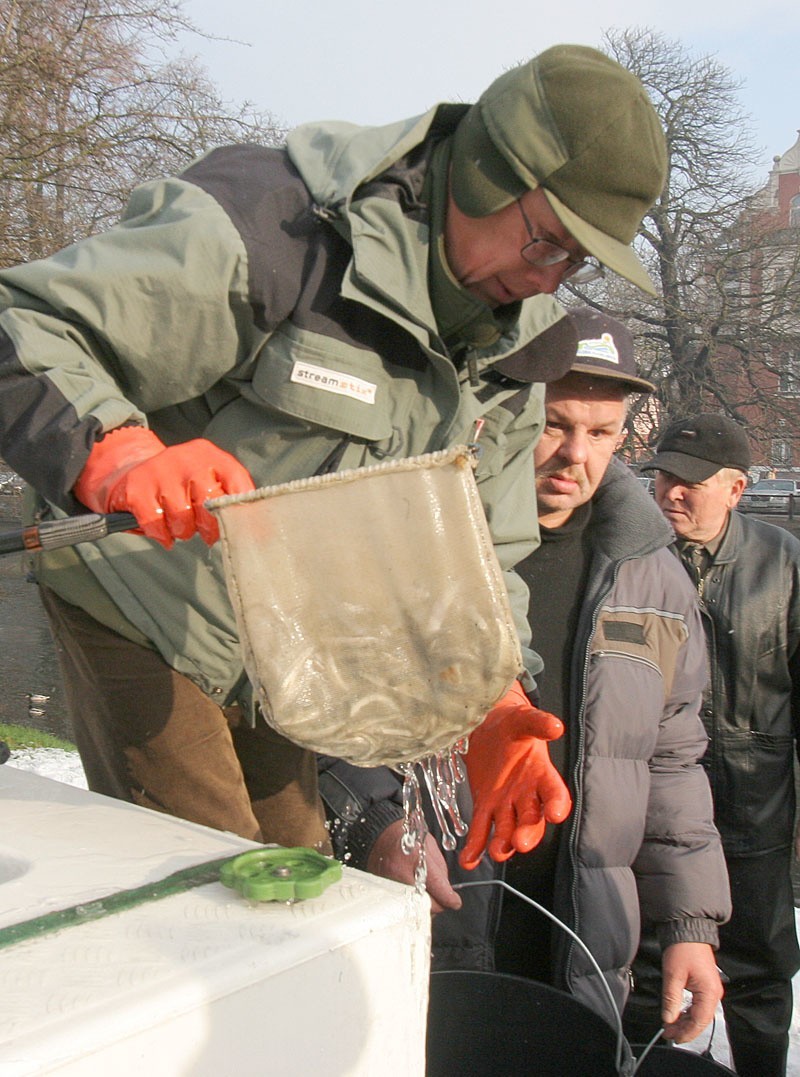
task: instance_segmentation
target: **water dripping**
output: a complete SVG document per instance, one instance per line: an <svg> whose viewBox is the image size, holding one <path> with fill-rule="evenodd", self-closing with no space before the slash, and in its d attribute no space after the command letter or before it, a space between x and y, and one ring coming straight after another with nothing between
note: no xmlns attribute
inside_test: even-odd
<svg viewBox="0 0 800 1077"><path fill-rule="evenodd" d="M426 887L427 869L425 850L425 840L429 832L424 813L420 775L425 784L441 834L441 845L449 852L456 848L458 838L466 836L468 829L461 816L457 801L458 786L466 780L466 769L463 757L468 747L468 738L462 738L447 750L434 754L412 763L400 764L399 769L404 778L403 791L404 826L401 844L404 854L416 856L414 877L416 889L423 893Z"/></svg>

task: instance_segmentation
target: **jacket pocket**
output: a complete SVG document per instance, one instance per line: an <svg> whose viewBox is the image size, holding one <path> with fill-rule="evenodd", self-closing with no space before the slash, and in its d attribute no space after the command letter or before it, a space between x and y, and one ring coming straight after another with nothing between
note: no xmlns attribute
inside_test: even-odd
<svg viewBox="0 0 800 1077"><path fill-rule="evenodd" d="M392 432L394 414L400 403L398 390L375 353L357 349L338 341L282 324L265 343L252 376L252 388L256 396L266 404L299 419L370 441L388 440Z"/></svg>
<svg viewBox="0 0 800 1077"><path fill-rule="evenodd" d="M725 851L731 855L759 852L784 847L791 843L793 827L793 742L791 736L775 736L748 730L716 730L712 732L713 741L704 760L709 772L715 808L715 821L722 835Z"/></svg>

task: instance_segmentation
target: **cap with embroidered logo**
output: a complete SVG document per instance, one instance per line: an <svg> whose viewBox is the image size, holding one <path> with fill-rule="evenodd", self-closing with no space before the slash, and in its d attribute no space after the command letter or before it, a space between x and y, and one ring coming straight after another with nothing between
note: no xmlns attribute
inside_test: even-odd
<svg viewBox="0 0 800 1077"><path fill-rule="evenodd" d="M631 333L622 322L602 312L586 306L567 309L567 315L577 332L578 340L575 357L568 373L581 373L622 383L626 389L632 392L652 392L656 389L652 383L639 375L636 365L634 343Z"/></svg>

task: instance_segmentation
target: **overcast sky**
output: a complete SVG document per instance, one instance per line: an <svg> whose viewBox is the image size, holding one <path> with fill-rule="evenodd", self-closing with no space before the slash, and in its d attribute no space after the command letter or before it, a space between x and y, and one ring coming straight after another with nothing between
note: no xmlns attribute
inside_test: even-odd
<svg viewBox="0 0 800 1077"><path fill-rule="evenodd" d="M782 154L795 143L800 122L800 8L799 0L766 0L752 5L733 0L573 0L550 5L532 0L428 0L424 3L367 0L183 0L183 11L203 31L240 42L207 41L193 35L181 39L183 52L198 56L225 100L237 104L247 100L289 126L309 120L342 119L360 123L382 123L419 113L440 100L472 101L501 71L555 43L569 42L599 46L603 30L646 26L680 42L696 55L712 54L744 83L740 97L762 152L756 164L765 175L775 154Z"/></svg>

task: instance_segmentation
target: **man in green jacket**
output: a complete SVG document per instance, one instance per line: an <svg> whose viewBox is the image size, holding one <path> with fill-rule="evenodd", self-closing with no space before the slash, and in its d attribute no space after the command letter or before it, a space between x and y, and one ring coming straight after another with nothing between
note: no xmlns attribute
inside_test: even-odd
<svg viewBox="0 0 800 1077"><path fill-rule="evenodd" d="M472 107L442 104L424 115L379 129L324 122L294 129L282 150L247 145L216 148L177 176L136 188L119 225L41 261L0 274L0 452L39 495L42 515L131 511L139 530L41 557L36 572L58 645L78 744L92 789L260 840L328 847L313 757L271 731L253 703L222 569L216 520L203 505L210 497L465 444L479 423L482 449L476 476L518 625L525 663L511 701L527 722L522 763L536 762L533 788L502 793L509 812L499 842L526 845L531 812L561 818L569 807L550 771L545 741L559 733L526 699L540 662L528 646L525 588L512 569L538 542L530 453L541 427L541 383L563 373L552 344L573 331L552 295L565 279L580 284L610 268L650 292L650 282L630 247L642 218L661 191L666 169L665 137L645 91L632 74L596 50L571 45L554 47L498 78ZM507 749L505 706L489 711L498 757L480 760L489 818L497 805L491 777Z"/></svg>

